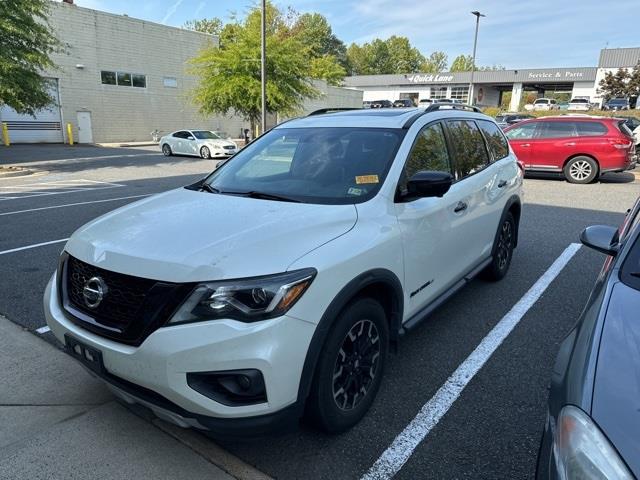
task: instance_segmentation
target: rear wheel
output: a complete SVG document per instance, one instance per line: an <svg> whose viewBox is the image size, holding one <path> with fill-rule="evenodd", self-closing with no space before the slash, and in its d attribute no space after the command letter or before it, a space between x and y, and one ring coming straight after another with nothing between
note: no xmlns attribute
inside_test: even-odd
<svg viewBox="0 0 640 480"><path fill-rule="evenodd" d="M341 313L329 333L319 359L307 405L307 416L312 422L325 431L332 433L343 432L359 422L369 409L379 389L387 356L389 332L385 311L378 302L370 298L361 298L348 305Z"/></svg>
<svg viewBox="0 0 640 480"><path fill-rule="evenodd" d="M584 156L580 156L571 159L564 168L564 174L567 180L572 183L587 184L595 180L598 174L598 165L592 158Z"/></svg>
<svg viewBox="0 0 640 480"><path fill-rule="evenodd" d="M163 144L162 149L163 154L166 156L171 156L173 152L172 153L171 147L167 144Z"/></svg>
<svg viewBox="0 0 640 480"><path fill-rule="evenodd" d="M485 269L482 276L486 279L492 281L498 281L502 279L508 271L512 257L515 245L516 233L516 226L514 218L511 212L507 212L500 225L497 235L492 261Z"/></svg>
<svg viewBox="0 0 640 480"><path fill-rule="evenodd" d="M203 146L200 150L200 154L203 159L209 159L211 158L211 154L209 148L205 146Z"/></svg>

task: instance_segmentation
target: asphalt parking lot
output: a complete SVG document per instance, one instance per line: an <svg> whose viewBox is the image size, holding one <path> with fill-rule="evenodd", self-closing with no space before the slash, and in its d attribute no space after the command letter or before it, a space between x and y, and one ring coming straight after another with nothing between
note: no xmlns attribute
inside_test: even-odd
<svg viewBox="0 0 640 480"><path fill-rule="evenodd" d="M272 438L260 438L247 442L218 442L224 449L272 477L285 479L384 478L389 473L378 460L405 456L406 463L399 463L396 479L439 478L527 479L533 477L539 440L544 421L548 381L558 345L577 319L605 258L594 252L574 246L582 229L591 224L619 224L640 192L640 175L629 172L605 176L598 184L574 185L555 178L527 178L519 241L508 276L498 284L474 280L401 342L398 355L392 355L378 396L368 416L352 430L339 436L323 435L303 425L298 432ZM65 241L74 230L95 217L146 196L192 183L212 168L213 162L187 157L166 158L152 148L104 149L95 147L17 146L0 150L0 165L15 164L41 172L35 175L0 179L0 314L47 342L56 342L46 330L42 309L42 295ZM439 405L441 416L427 429L409 426L425 404L435 397L460 366L503 319L513 317L512 308L531 296L530 289L569 246L574 251L538 298L520 316L514 327L472 377L466 379L458 397ZM407 442L388 452L397 436L416 434L422 440L409 447Z"/></svg>

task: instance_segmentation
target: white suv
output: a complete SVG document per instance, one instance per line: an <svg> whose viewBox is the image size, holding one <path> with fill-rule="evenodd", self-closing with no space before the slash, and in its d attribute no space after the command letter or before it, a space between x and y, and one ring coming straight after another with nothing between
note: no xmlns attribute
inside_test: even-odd
<svg viewBox="0 0 640 480"><path fill-rule="evenodd" d="M340 432L360 421L378 391L390 346L478 273L496 281L506 274L517 242L523 174L502 132L495 122L472 107L435 105L426 109L378 109L319 114L285 122L256 140L200 182L139 201L98 218L72 234L43 298L47 323L68 352L103 380L124 401L142 404L166 420L228 436L247 432L254 435L297 423L304 411L321 429Z"/></svg>

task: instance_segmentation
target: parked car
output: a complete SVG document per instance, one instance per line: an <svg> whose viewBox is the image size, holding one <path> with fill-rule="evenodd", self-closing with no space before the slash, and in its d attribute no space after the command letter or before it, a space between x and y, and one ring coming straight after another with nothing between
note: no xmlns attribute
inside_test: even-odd
<svg viewBox="0 0 640 480"><path fill-rule="evenodd" d="M510 125L520 122L527 119L534 118L533 116L528 114L512 113L504 113L496 116L496 121L499 126L503 129Z"/></svg>
<svg viewBox="0 0 640 480"><path fill-rule="evenodd" d="M68 353L102 379L124 401L142 404L164 419L227 437L244 433L253 436L297 423L303 412L324 431L341 432L356 424L367 412L380 386L390 346L418 325L439 304L481 272L488 280L501 280L507 273L518 238L523 175L502 131L492 119L466 106L458 109L407 109L388 116L364 109L312 115L282 123L254 141L204 179L191 185L129 204L80 228L68 241L44 296L46 322Z"/></svg>
<svg viewBox="0 0 640 480"><path fill-rule="evenodd" d="M582 98L574 98L569 102L567 110L572 111L587 111L591 109L591 105L588 99Z"/></svg>
<svg viewBox="0 0 640 480"><path fill-rule="evenodd" d="M615 111L622 110L630 110L630 104L628 98L613 98L606 101L603 106L601 110L611 110Z"/></svg>
<svg viewBox="0 0 640 480"><path fill-rule="evenodd" d="M393 107L396 108L401 108L416 107L411 99L400 99L393 102Z"/></svg>
<svg viewBox="0 0 640 480"><path fill-rule="evenodd" d="M203 130L180 130L164 136L160 139L159 144L164 155L169 156L176 154L183 155L199 156L206 159L213 158L227 158L237 153L238 147L233 141L223 138L211 131Z"/></svg>
<svg viewBox="0 0 640 480"><path fill-rule="evenodd" d="M371 103L373 102L369 101L363 101L363 108L366 109L371 108Z"/></svg>
<svg viewBox="0 0 640 480"><path fill-rule="evenodd" d="M632 480L640 477L640 411L638 407L640 388L640 323L637 316L640 308L640 198L630 210L621 228L597 225L589 227L581 233L581 242L587 246L608 256L579 320L562 343L552 373L547 418L538 458L537 480L574 479L603 479Z"/></svg>
<svg viewBox="0 0 640 480"><path fill-rule="evenodd" d="M421 107L425 108L436 102L436 100L430 99L420 99L419 102L418 106Z"/></svg>
<svg viewBox="0 0 640 480"><path fill-rule="evenodd" d="M393 107L393 103L391 101L387 100L378 100L376 101L372 101L370 107L373 108L391 108Z"/></svg>
<svg viewBox="0 0 640 480"><path fill-rule="evenodd" d="M621 117L617 117L623 119L625 124L628 129L632 132L636 146L640 145L640 120L634 117ZM638 153L638 149L636 147L636 153Z"/></svg>
<svg viewBox="0 0 640 480"><path fill-rule="evenodd" d="M538 98L533 102L532 106L532 110L537 111L541 111L558 110L559 108L556 99Z"/></svg>
<svg viewBox="0 0 640 480"><path fill-rule="evenodd" d="M635 167L635 146L629 131L623 125L624 121L616 118L570 115L549 117L527 120L506 128L505 132L514 151L527 170L531 171L563 173L568 182L585 184L591 182L608 172L620 172Z"/></svg>

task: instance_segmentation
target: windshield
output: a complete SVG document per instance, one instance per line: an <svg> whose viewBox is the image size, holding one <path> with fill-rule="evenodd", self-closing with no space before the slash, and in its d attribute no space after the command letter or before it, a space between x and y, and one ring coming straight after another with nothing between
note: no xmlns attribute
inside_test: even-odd
<svg viewBox="0 0 640 480"><path fill-rule="evenodd" d="M549 100L547 99L538 99L534 101L534 104L545 104L549 103Z"/></svg>
<svg viewBox="0 0 640 480"><path fill-rule="evenodd" d="M607 103L614 104L624 104L628 103L626 99L615 98L608 101L610 102Z"/></svg>
<svg viewBox="0 0 640 480"><path fill-rule="evenodd" d="M205 179L207 184L221 194L251 195L257 192L307 203L334 204L349 204L365 202L376 194L383 182L406 132L402 129L362 128L281 128L273 130L256 140Z"/></svg>
<svg viewBox="0 0 640 480"><path fill-rule="evenodd" d="M192 131L193 135L198 139L218 139L221 137L217 136L214 132L208 131Z"/></svg>

